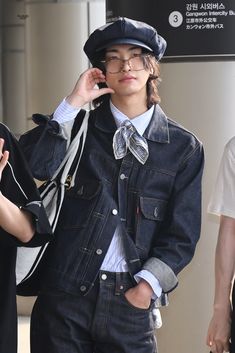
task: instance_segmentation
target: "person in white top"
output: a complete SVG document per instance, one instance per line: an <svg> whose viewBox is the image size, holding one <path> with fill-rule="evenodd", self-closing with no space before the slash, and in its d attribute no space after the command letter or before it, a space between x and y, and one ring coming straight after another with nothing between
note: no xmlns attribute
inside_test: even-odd
<svg viewBox="0 0 235 353"><path fill-rule="evenodd" d="M220 216L220 224L216 249L215 256L215 282L214 305L214 310L212 318L209 325L207 336L207 343L213 353L221 353L226 352L235 353L235 314L233 310L235 294L232 290L235 267L235 136L225 145L223 156L220 165L216 182L212 196L208 206L208 212ZM231 294L232 296L232 307L231 304Z"/></svg>

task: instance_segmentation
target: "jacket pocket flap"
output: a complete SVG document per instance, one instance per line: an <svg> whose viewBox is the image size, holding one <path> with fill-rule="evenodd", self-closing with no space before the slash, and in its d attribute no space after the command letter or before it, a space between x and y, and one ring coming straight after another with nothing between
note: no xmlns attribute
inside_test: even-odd
<svg viewBox="0 0 235 353"><path fill-rule="evenodd" d="M167 204L167 201L153 198L144 197L140 197L140 204L141 210L144 216L148 219L162 221L164 218L164 216Z"/></svg>
<svg viewBox="0 0 235 353"><path fill-rule="evenodd" d="M80 180L77 185L75 183L75 187L72 188L67 191L67 196L75 198L80 198L89 200L94 198L99 192L101 188L101 186L100 182L89 182Z"/></svg>

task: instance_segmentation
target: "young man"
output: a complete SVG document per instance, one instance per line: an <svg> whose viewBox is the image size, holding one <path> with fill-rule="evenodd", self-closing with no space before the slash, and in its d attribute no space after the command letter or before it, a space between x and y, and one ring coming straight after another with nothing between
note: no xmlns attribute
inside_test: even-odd
<svg viewBox="0 0 235 353"><path fill-rule="evenodd" d="M234 137L226 144L220 166L215 187L208 208L209 212L220 216L220 224L216 250L215 257L215 283L214 306L213 316L209 325L207 337L207 343L211 348L211 352L216 353L228 352L235 353L235 313L234 309L235 297L235 289L233 285L235 269L235 178L235 170L234 166L235 156L235 139ZM232 295L232 306L230 299Z"/></svg>
<svg viewBox="0 0 235 353"><path fill-rule="evenodd" d="M16 140L5 125L0 124L0 154L1 158L0 163L0 353L17 353L17 323L16 300L16 277L15 273L16 253L17 246L35 246L40 245L49 240L51 232L49 224L43 208L41 204L39 195L31 174Z"/></svg>
<svg viewBox="0 0 235 353"><path fill-rule="evenodd" d="M156 352L153 321L151 313L155 300L161 298L177 286L177 275L192 258L200 234L201 182L203 163L203 152L201 144L194 135L166 117L158 104L160 100L157 89L159 70L158 62L165 51L166 42L152 26L126 18L120 18L115 21L95 30L87 40L84 49L93 66L81 75L73 91L56 110L51 121L49 131L37 146L37 151L32 156L34 173L41 178L46 176L42 161L62 161L68 142L64 138L64 126L73 124L73 131L77 131L81 120L82 106L93 101L96 108L90 112L88 130L84 149L74 181L66 192L55 235L55 239L48 248L46 268L41 292L33 310L31 331L32 353L46 352L50 353L111 352L143 353Z"/></svg>

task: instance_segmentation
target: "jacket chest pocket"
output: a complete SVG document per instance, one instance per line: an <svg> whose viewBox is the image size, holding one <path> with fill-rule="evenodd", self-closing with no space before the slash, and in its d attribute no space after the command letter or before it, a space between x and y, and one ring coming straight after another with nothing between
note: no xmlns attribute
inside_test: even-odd
<svg viewBox="0 0 235 353"><path fill-rule="evenodd" d="M150 220L157 221L162 221L164 218L164 216L167 204L167 201L163 200L156 199L154 198L140 197L140 208L142 213L145 218Z"/></svg>
<svg viewBox="0 0 235 353"><path fill-rule="evenodd" d="M157 235L158 230L160 229L161 223L164 220L167 206L167 201L159 199L146 197L140 197L139 202L139 208L137 213L136 228L136 244L138 248L149 251L154 240Z"/></svg>
<svg viewBox="0 0 235 353"><path fill-rule="evenodd" d="M85 227L89 221L93 211L98 201L101 190L101 185L99 181L90 181L80 180L74 187L66 191L64 203L62 209L63 211L61 212L62 226L64 229L81 228Z"/></svg>

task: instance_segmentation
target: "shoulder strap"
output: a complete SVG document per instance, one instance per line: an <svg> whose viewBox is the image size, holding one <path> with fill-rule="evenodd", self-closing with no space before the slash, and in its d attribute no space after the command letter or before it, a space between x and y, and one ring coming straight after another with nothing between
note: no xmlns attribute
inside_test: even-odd
<svg viewBox="0 0 235 353"><path fill-rule="evenodd" d="M75 125L73 133L73 138L70 143L68 149L64 158L59 167L54 174L52 179L58 179L58 175L61 185L67 184L68 175L69 175L72 183L69 187L74 185L74 181L75 177L82 154L85 143L87 132L88 126L89 112L85 110L85 114L81 120L81 123L79 120L79 114L75 119L74 125ZM72 132L71 135L72 137Z"/></svg>
<svg viewBox="0 0 235 353"><path fill-rule="evenodd" d="M81 109L77 115L74 122L71 133L71 137L70 144L71 142L74 138L81 127L82 123L86 113L86 110L82 109Z"/></svg>

